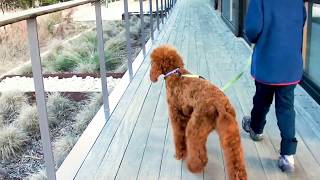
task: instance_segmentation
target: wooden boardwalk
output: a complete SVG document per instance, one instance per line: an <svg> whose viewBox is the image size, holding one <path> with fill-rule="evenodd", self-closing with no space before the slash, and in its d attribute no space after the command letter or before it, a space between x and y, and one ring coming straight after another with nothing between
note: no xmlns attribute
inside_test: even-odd
<svg viewBox="0 0 320 180"><path fill-rule="evenodd" d="M162 80L155 84L151 83L149 79L149 59L146 59L132 81L84 162L75 179L133 180L181 180L218 180L227 179L225 171L223 157L216 133L211 133L207 143L209 161L204 172L199 174L192 174L187 170L185 162L175 160L172 133L168 118L164 81ZM177 47L184 58L187 68L192 72L203 76L220 87L242 70L251 52L244 42L234 37L213 9L209 0L184 0L178 2L167 23L166 28L161 33L155 47L160 44L168 43ZM299 143L296 157L296 172L290 175L282 173L277 167L277 160L279 152L280 137L273 106L268 116L268 120L265 130L265 139L261 142L253 142L241 128L241 133L248 173L250 180L283 180L294 179L299 180L306 179L315 180L320 179L320 106L310 98L300 86L296 89L297 137ZM248 71L239 81L226 92L236 109L239 124L242 117L250 113L252 105L252 97L255 91L253 81Z"/></svg>

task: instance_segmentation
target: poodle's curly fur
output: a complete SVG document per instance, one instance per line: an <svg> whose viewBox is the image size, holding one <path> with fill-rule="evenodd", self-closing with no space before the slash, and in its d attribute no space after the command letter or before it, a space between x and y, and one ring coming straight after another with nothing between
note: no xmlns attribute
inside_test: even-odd
<svg viewBox="0 0 320 180"><path fill-rule="evenodd" d="M195 173L203 171L204 168L208 161L206 149L206 144L207 138L210 132L216 129L220 139L220 143L223 150L226 162L228 174L230 180L246 180L247 176L241 143L239 129L236 119L236 114L234 109L228 99L220 89L206 80L198 78L182 77L176 74L166 77L166 83L167 99L169 110L169 114L173 130L175 146L175 156L177 160L186 159L187 165L190 171ZM156 82L159 76L167 73L177 68L181 74L190 74L184 67L183 60L174 47L167 45L162 45L154 50L151 55L151 63L150 78L152 82Z"/></svg>

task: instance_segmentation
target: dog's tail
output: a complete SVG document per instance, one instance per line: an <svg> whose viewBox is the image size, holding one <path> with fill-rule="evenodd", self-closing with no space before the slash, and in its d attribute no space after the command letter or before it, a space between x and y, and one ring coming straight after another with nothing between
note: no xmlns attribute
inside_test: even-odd
<svg viewBox="0 0 320 180"><path fill-rule="evenodd" d="M240 136L238 124L235 117L231 114L227 112L226 112L219 114L217 120L216 129L219 135L221 145L223 150L228 172L229 180L247 180L247 175L245 166L243 150L242 149ZM222 112L224 111L220 111L218 112Z"/></svg>

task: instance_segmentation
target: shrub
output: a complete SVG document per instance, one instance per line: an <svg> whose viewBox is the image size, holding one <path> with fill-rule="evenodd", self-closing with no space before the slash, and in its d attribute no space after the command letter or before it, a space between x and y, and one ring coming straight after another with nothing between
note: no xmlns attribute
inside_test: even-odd
<svg viewBox="0 0 320 180"><path fill-rule="evenodd" d="M47 19L46 23L46 27L45 27L50 34L53 35L54 33L54 28L55 30L54 26L62 22L62 11L59 11L59 12L48 14L50 15L46 15L49 16L45 19Z"/></svg>
<svg viewBox="0 0 320 180"><path fill-rule="evenodd" d="M83 132L86 128L89 123L93 118L96 114L102 105L103 104L102 99L102 95L101 93L97 93L90 96L90 97L85 103L81 109L77 114L75 118L75 123L73 126L74 129L77 135Z"/></svg>
<svg viewBox="0 0 320 180"><path fill-rule="evenodd" d="M40 0L40 4L41 6L45 6L57 3L60 1L58 0Z"/></svg>
<svg viewBox="0 0 320 180"><path fill-rule="evenodd" d="M26 142L29 138L28 138L27 134L20 130L16 127L12 125L8 125L10 126L5 126L0 129L0 159L5 160L15 157L20 153L21 153L22 149Z"/></svg>
<svg viewBox="0 0 320 180"><path fill-rule="evenodd" d="M85 62L82 62L81 64L80 62L76 68L75 67L73 71L75 72L82 73L96 73L97 71L97 64L92 63L88 62L89 63Z"/></svg>
<svg viewBox="0 0 320 180"><path fill-rule="evenodd" d="M39 134L39 120L36 106L32 106L28 105L23 107L21 112L17 120L17 125L23 129L30 134Z"/></svg>
<svg viewBox="0 0 320 180"><path fill-rule="evenodd" d="M107 42L105 44L105 49L108 51L106 52L110 51L114 53L118 53L120 51L126 51L126 43L125 32L123 31L120 33L115 37L111 39Z"/></svg>
<svg viewBox="0 0 320 180"><path fill-rule="evenodd" d="M77 65L77 61L78 57L75 55L78 55L73 53L73 54L70 53L66 55L59 55L57 56L55 61L53 61L53 69L57 72L61 72L70 71L76 67Z"/></svg>
<svg viewBox="0 0 320 180"><path fill-rule="evenodd" d="M42 169L37 172L37 173L29 175L26 179L29 180L46 180L48 179L46 173L45 169Z"/></svg>
<svg viewBox="0 0 320 180"><path fill-rule="evenodd" d="M26 105L28 101L27 97L21 92L5 92L4 94L3 92L0 98L0 125L9 124L15 120L19 114L22 107Z"/></svg>
<svg viewBox="0 0 320 180"><path fill-rule="evenodd" d="M51 127L56 126L59 122L68 120L72 119L72 117L74 113L77 109L76 103L64 97L59 93L52 93L48 95L47 105L48 115L49 126Z"/></svg>
<svg viewBox="0 0 320 180"><path fill-rule="evenodd" d="M32 67L31 63L29 64L25 64L27 65L22 66L18 69L16 69L18 70L12 73L12 74L17 75L15 74L22 75L26 75L24 76L28 75L32 75Z"/></svg>
<svg viewBox="0 0 320 180"><path fill-rule="evenodd" d="M120 32L124 31L124 23L123 25L122 21L108 21L108 23L104 24L103 28L104 30L104 35L107 39L111 39L113 37L117 36Z"/></svg>
<svg viewBox="0 0 320 180"><path fill-rule="evenodd" d="M53 145L54 158L55 160L56 168L59 168L60 166L68 155L71 150L75 144L77 140L78 139L74 136L70 135L65 135L67 136L63 136L56 140Z"/></svg>

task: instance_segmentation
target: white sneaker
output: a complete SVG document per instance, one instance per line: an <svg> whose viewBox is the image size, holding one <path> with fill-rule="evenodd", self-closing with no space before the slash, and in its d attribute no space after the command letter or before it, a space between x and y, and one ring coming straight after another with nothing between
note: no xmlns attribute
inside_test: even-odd
<svg viewBox="0 0 320 180"><path fill-rule="evenodd" d="M278 160L278 167L284 172L289 172L289 173L294 171L294 159L293 155L281 155Z"/></svg>

